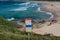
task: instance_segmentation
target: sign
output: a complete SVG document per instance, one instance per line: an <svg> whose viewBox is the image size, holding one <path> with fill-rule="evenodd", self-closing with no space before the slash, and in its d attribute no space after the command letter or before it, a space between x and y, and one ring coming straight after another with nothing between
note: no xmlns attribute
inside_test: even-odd
<svg viewBox="0 0 60 40"><path fill-rule="evenodd" d="M32 22L31 24L32 18L25 18L25 20L26 32L31 32L32 30Z"/></svg>

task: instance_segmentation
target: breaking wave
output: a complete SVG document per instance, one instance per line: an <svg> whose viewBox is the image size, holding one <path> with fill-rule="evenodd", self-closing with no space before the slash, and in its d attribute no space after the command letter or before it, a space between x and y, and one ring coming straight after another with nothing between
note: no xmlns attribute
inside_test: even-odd
<svg viewBox="0 0 60 40"><path fill-rule="evenodd" d="M27 10L27 7L21 7L19 8L13 9L10 11L23 11Z"/></svg>
<svg viewBox="0 0 60 40"><path fill-rule="evenodd" d="M50 19L54 18L54 15L52 13L48 12L46 12L47 14L51 15Z"/></svg>
<svg viewBox="0 0 60 40"><path fill-rule="evenodd" d="M15 4L13 5L18 5L19 7L20 8L15 8L10 10L11 11L20 11L29 10L29 9L34 7L35 8L39 10L38 8L41 6L37 4L39 3L27 2L25 3ZM22 7L20 7L20 6L21 6Z"/></svg>

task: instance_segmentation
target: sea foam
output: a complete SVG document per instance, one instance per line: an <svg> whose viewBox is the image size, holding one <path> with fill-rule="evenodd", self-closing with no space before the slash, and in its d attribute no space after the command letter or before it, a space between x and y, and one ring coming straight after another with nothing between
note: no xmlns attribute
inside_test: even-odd
<svg viewBox="0 0 60 40"><path fill-rule="evenodd" d="M51 13L49 12L45 12L50 15L51 15L50 19L54 17L55 16Z"/></svg>
<svg viewBox="0 0 60 40"><path fill-rule="evenodd" d="M40 12L43 12L51 16L50 17L49 19L53 19L54 17L54 16L51 12L41 11L40 9Z"/></svg>
<svg viewBox="0 0 60 40"><path fill-rule="evenodd" d="M11 11L23 11L27 10L28 7L21 7L19 8L18 8L10 10Z"/></svg>
<svg viewBox="0 0 60 40"><path fill-rule="evenodd" d="M37 11L41 11L40 6L39 8L38 6Z"/></svg>
<svg viewBox="0 0 60 40"><path fill-rule="evenodd" d="M6 20L11 21L15 19L16 18L11 18Z"/></svg>
<svg viewBox="0 0 60 40"><path fill-rule="evenodd" d="M30 2L26 2L26 3L17 4L20 5L26 5L30 4Z"/></svg>
<svg viewBox="0 0 60 40"><path fill-rule="evenodd" d="M33 7L37 7L38 9L39 10L41 9L39 8L38 8L38 4L37 3L25 2L27 3L16 4L20 6L21 6L21 7L9 10L12 11L23 11L28 10L29 6L31 9Z"/></svg>

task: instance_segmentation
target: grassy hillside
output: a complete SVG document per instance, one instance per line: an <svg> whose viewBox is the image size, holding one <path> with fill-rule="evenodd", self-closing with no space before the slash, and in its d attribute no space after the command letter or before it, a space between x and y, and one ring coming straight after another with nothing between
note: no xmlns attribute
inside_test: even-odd
<svg viewBox="0 0 60 40"><path fill-rule="evenodd" d="M19 25L14 22L5 20L4 18L0 17L0 40L27 40L27 33L22 31L18 30L19 29L15 27ZM31 40L60 40L60 37L52 36L48 35L50 34L46 35L42 35L34 34L33 32L29 34L31 34Z"/></svg>

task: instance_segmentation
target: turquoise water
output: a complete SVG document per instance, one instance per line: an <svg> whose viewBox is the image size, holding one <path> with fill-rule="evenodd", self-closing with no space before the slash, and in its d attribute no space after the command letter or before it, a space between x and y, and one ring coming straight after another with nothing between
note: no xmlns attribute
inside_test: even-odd
<svg viewBox="0 0 60 40"><path fill-rule="evenodd" d="M39 12L37 9L40 7L42 7L42 5L38 3L30 2L0 2L0 16L1 16L7 19L12 18L18 18L16 19L23 18L28 18L29 17L35 19L47 19L52 15L49 15L44 12Z"/></svg>

